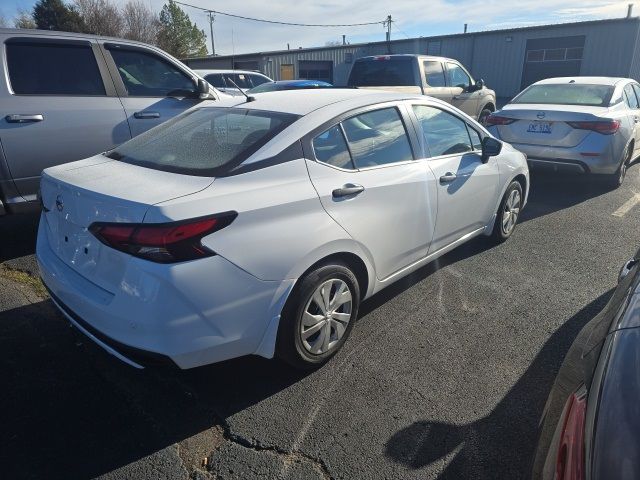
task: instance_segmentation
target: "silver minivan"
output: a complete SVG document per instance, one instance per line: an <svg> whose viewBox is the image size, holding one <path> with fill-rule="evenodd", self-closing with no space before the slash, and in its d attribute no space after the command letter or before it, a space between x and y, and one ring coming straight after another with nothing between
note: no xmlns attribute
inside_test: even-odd
<svg viewBox="0 0 640 480"><path fill-rule="evenodd" d="M409 54L394 54L362 57L355 60L348 82L349 86L361 88L375 88L405 93L412 93L426 95L437 98L453 105L481 123L496 109L496 96L494 91L486 87L482 79L476 81L462 64L456 60L444 57Z"/></svg>
<svg viewBox="0 0 640 480"><path fill-rule="evenodd" d="M81 159L112 148L186 110L204 99L219 98L220 94L182 63L158 48L138 42L80 34L34 30L0 29L0 126L0 214L27 211L38 206L36 200L41 171L48 167Z"/></svg>

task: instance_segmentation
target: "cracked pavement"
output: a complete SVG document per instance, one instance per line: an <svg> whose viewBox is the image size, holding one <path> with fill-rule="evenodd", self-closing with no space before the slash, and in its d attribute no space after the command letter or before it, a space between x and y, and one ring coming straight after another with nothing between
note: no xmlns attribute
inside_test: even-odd
<svg viewBox="0 0 640 480"><path fill-rule="evenodd" d="M137 371L121 364L70 327L44 296L19 274L36 274L33 254L37 217L0 218L0 261L16 275L0 269L0 374L5 383L0 400L0 462L3 478L200 479L334 479L527 478L536 429L551 383L566 351L579 329L605 304L616 282L618 269L639 247L640 204L621 217L613 215L640 187L640 166L633 166L622 189L608 192L595 183L568 177L533 177L532 195L514 237L497 247L480 239L463 246L368 300L345 348L324 368L307 374L293 371L278 361L244 358L187 371L160 369Z"/></svg>

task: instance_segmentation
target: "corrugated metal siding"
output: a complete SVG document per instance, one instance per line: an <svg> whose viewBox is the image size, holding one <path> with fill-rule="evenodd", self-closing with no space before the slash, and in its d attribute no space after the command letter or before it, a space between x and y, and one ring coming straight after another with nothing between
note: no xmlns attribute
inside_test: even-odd
<svg viewBox="0 0 640 480"><path fill-rule="evenodd" d="M253 56L242 55L242 60L258 60L263 73L276 80L280 78L280 66L284 64L294 64L294 75L298 76L298 60L313 60L332 61L334 65L334 85L345 86L353 63L346 63L347 56L351 54L353 59L369 55L383 55L389 53L405 53L426 54L432 49L431 53L456 59L468 68L476 79L483 78L488 86L496 91L498 97L511 97L519 93L527 39L549 38L580 35L586 36L580 75L629 76L640 77L640 42L638 36L640 22L636 17L629 20L594 22L561 26L546 26L516 30L476 33L446 37L422 37L417 39L395 40L389 44L379 43L298 51L294 50ZM231 56L200 59L191 59L186 62L193 68L232 68Z"/></svg>

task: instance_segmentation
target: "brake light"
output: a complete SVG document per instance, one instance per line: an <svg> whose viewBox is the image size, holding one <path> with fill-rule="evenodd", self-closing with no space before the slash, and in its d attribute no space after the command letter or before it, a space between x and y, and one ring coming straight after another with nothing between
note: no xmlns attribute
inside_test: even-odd
<svg viewBox="0 0 640 480"><path fill-rule="evenodd" d="M571 127L575 129L588 130L603 134L612 134L618 131L620 124L620 120L609 120L605 121L589 121L571 122L567 122Z"/></svg>
<svg viewBox="0 0 640 480"><path fill-rule="evenodd" d="M485 118L484 123L484 124L488 126L493 125L508 125L516 121L516 119L501 116L497 115L490 115Z"/></svg>
<svg viewBox="0 0 640 480"><path fill-rule="evenodd" d="M584 387L570 396L566 403L562 430L559 445L556 464L556 471L555 480L581 480L585 479L584 440L586 411L587 403L587 396Z"/></svg>
<svg viewBox="0 0 640 480"><path fill-rule="evenodd" d="M117 250L158 263L173 263L211 256L216 254L201 243L202 238L229 225L237 217L237 212L226 212L221 214L184 221L159 224L141 224L96 222L89 227L89 231L99 240L106 245Z"/></svg>

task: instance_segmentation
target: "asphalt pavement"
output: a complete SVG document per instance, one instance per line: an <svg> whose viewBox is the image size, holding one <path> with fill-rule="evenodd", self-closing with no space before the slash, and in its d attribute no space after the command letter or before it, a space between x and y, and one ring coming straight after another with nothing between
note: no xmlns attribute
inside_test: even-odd
<svg viewBox="0 0 640 480"><path fill-rule="evenodd" d="M4 382L0 402L0 474L3 478L118 479L411 479L526 479L539 421L552 381L570 344L582 326L599 311L612 293L620 266L634 253L640 242L640 165L631 167L624 187L612 192L583 178L534 176L529 203L512 238L497 247L483 239L473 240L366 301L347 345L328 365L310 374L293 371L277 360L245 358L187 371L160 369L138 371L120 363L70 328L36 284L33 254L37 217L0 218L0 377Z"/></svg>

